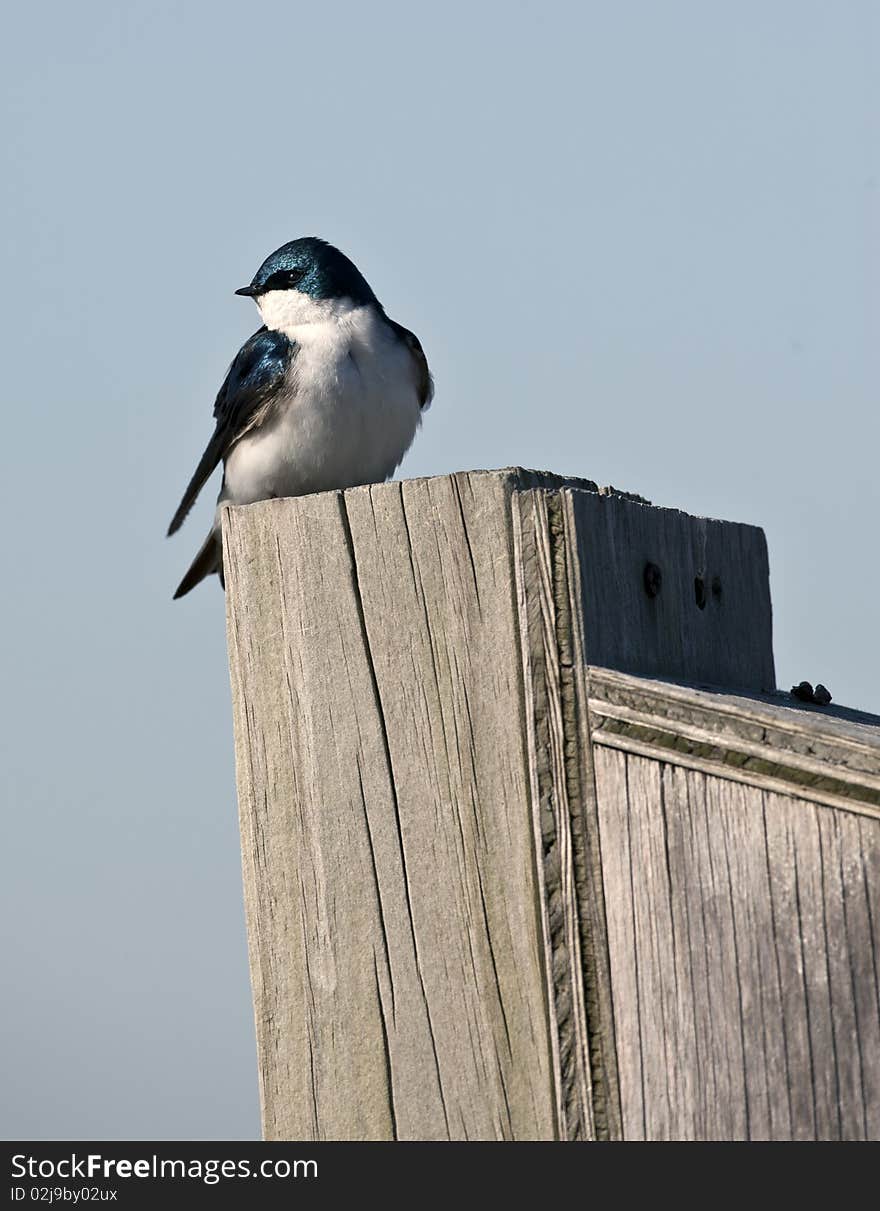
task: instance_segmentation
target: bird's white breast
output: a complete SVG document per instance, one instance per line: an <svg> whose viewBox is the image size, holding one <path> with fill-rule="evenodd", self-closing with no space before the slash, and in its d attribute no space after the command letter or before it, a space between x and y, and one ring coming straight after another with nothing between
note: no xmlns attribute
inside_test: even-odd
<svg viewBox="0 0 880 1211"><path fill-rule="evenodd" d="M239 504L275 496L297 495L382 481L394 472L412 441L421 419L412 354L373 307L305 300L301 294L285 312L272 307L271 295L261 299L263 316L296 342L296 353L277 404L265 424L245 435L227 455L221 500ZM298 291L276 292L290 297Z"/></svg>

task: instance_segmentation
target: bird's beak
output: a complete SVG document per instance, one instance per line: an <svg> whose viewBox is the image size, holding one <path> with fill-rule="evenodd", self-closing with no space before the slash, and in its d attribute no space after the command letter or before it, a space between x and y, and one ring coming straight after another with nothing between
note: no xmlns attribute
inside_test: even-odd
<svg viewBox="0 0 880 1211"><path fill-rule="evenodd" d="M256 297L259 292L258 288L252 285L248 285L235 291L236 295L248 297Z"/></svg>

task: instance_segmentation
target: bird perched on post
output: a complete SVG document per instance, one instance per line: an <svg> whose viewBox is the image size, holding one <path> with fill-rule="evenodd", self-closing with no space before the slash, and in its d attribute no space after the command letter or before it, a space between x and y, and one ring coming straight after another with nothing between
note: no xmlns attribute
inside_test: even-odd
<svg viewBox="0 0 880 1211"><path fill-rule="evenodd" d="M219 523L220 506L350 487L385 480L394 472L408 449L433 394L433 383L421 344L414 334L389 318L362 274L342 252L317 237L304 237L283 245L264 261L250 284L235 293L255 299L264 325L243 344L232 363L214 404L215 429L169 526L169 536L179 529L204 484L222 459L224 471L213 527L173 596L176 600L214 571L224 584Z"/></svg>

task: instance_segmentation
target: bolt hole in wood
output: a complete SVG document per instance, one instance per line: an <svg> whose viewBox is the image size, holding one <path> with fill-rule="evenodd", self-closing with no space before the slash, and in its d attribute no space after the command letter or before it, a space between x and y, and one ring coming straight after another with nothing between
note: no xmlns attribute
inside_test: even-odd
<svg viewBox="0 0 880 1211"><path fill-rule="evenodd" d="M655 563L648 561L645 565L643 571L643 583L646 594L649 598L655 598L659 593L662 586L662 574L661 570Z"/></svg>
<svg viewBox="0 0 880 1211"><path fill-rule="evenodd" d="M694 580L694 588L695 600L697 607L701 610L705 609L707 603L706 590L704 579L698 575Z"/></svg>

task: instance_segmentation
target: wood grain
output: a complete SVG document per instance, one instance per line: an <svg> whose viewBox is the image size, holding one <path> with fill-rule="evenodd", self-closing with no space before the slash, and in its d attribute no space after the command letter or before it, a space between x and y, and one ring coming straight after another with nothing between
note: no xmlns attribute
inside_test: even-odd
<svg viewBox="0 0 880 1211"><path fill-rule="evenodd" d="M852 814L599 745L595 752L624 1135L636 1139L877 1139L880 1132L880 1005L877 999L875 910L880 843L877 825Z"/></svg>
<svg viewBox="0 0 880 1211"><path fill-rule="evenodd" d="M612 670L590 669L590 714L593 743L664 760L772 791L797 794L801 797L880 818L880 719L861 712L808 708L784 694L744 696L632 677Z"/></svg>
<svg viewBox="0 0 880 1211"><path fill-rule="evenodd" d="M763 532L756 527L691 516L678 510L659 508L619 496L564 489L560 492L570 516L570 530L577 538L589 663L648 676L659 676L750 690L775 690L768 556ZM644 569L649 562L661 571L660 591L652 598L645 590ZM703 608L697 605L696 582L702 585Z"/></svg>
<svg viewBox="0 0 880 1211"><path fill-rule="evenodd" d="M514 496L514 550L518 576L530 789L550 1013L549 1017L560 1138L569 1140L618 1138L621 1130L611 994L594 781L588 738L590 730L578 568L558 493L535 491Z"/></svg>
<svg viewBox="0 0 880 1211"><path fill-rule="evenodd" d="M550 1139L557 1135L525 752L521 667L509 525L510 488L502 477L454 478L374 487L233 511L226 518L229 617L246 893L267 1138Z"/></svg>
<svg viewBox="0 0 880 1211"><path fill-rule="evenodd" d="M792 708L774 694L766 550L760 530L693 518L581 481L510 469L374 486L224 511L227 612L245 893L265 1136L269 1139L859 1139L880 1137L880 956L880 731L870 717ZM645 593L644 562L663 568L660 594ZM702 610L693 596L696 576L710 585ZM721 683L714 690L649 677Z"/></svg>

